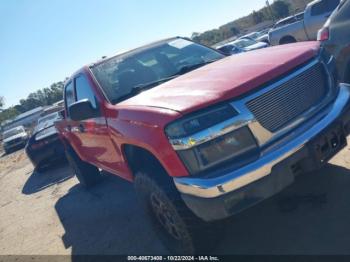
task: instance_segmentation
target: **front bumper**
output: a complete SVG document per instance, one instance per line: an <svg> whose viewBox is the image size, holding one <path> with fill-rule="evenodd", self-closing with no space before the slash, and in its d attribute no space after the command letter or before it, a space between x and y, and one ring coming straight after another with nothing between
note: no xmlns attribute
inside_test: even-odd
<svg viewBox="0 0 350 262"><path fill-rule="evenodd" d="M12 150L16 148L21 146L22 147L26 145L28 139L21 139L21 140L15 143L8 144L4 145L4 149L7 151Z"/></svg>
<svg viewBox="0 0 350 262"><path fill-rule="evenodd" d="M278 148L262 156L257 160L237 170L217 176L208 178L200 178L188 177L174 178L174 182L187 206L199 217L207 221L217 220L230 216L271 196L277 193L294 181L293 167L296 163L303 162L310 169L317 167L318 163L314 162L314 154L309 149L308 145L325 131L330 126L336 122L346 129L347 135L350 124L350 85L340 84L338 96L334 102L326 109L322 118L311 126L301 132L292 139L281 143Z"/></svg>

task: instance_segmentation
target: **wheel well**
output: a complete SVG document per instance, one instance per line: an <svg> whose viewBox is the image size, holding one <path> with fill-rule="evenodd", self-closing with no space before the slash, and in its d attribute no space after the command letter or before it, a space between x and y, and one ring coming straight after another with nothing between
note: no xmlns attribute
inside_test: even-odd
<svg viewBox="0 0 350 262"><path fill-rule="evenodd" d="M157 158L153 154L147 150L143 148L136 146L127 144L123 146L123 151L127 161L128 166L134 175L138 172L143 171L147 171L151 173L155 176L162 180L169 178L164 168Z"/></svg>
<svg viewBox="0 0 350 262"><path fill-rule="evenodd" d="M283 37L282 37L279 42L279 44L289 43L294 42L296 42L296 39L292 36L288 35Z"/></svg>

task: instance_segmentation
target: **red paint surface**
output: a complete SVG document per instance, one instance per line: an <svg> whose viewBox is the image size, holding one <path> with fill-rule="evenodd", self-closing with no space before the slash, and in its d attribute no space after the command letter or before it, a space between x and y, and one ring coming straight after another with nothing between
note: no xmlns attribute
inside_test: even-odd
<svg viewBox="0 0 350 262"><path fill-rule="evenodd" d="M315 56L319 48L319 42L304 42L298 44L278 46L241 54L231 56L220 61L198 69L140 94L121 103L121 105L138 105L155 106L172 109L183 113L187 113L210 105L221 101L231 99L250 91L255 88L282 75Z"/></svg>
<svg viewBox="0 0 350 262"><path fill-rule="evenodd" d="M116 105L112 105L107 102L97 84L90 75L90 72L86 66L71 77L81 73L87 75L100 105L102 117L84 121L78 123L69 119L63 121L57 125L65 142L70 144L82 159L110 172L129 180L134 179L123 154L123 145L130 144L144 148L154 155L164 167L170 176L187 176L188 172L171 146L164 132L164 127L169 123L187 113L198 110L222 101L233 99L265 84L283 75L317 55L319 48L319 42L307 42L290 45L284 45L232 56L198 69L140 94ZM63 129L67 126L77 127L82 123L86 125L87 132L83 134L69 132Z"/></svg>

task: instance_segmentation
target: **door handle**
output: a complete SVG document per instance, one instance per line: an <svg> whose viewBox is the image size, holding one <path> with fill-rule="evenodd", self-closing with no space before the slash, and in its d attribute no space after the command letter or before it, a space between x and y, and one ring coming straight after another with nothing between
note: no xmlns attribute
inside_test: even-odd
<svg viewBox="0 0 350 262"><path fill-rule="evenodd" d="M79 128L79 131L83 133L84 131L85 133L85 128L83 124L80 124L78 128Z"/></svg>

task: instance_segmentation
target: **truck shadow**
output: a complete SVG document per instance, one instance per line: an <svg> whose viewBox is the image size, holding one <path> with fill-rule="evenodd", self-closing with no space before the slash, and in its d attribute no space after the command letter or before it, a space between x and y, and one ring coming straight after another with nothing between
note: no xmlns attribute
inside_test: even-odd
<svg viewBox="0 0 350 262"><path fill-rule="evenodd" d="M56 203L55 207L56 211L65 230L65 234L61 237L66 248L72 247L72 255L113 254L160 254L158 253L167 254L166 250L160 242L143 212L138 205L132 184L112 175L106 175L103 182L88 191L87 191L78 184L71 188L69 192Z"/></svg>
<svg viewBox="0 0 350 262"><path fill-rule="evenodd" d="M350 254L350 250L348 244L350 240L350 205L350 170L339 166L329 164L322 169L318 171L297 176L295 183L279 194L255 207L247 210L229 220L226 234L216 253L225 254L275 254L279 255L294 254Z"/></svg>
<svg viewBox="0 0 350 262"><path fill-rule="evenodd" d="M66 168L66 161L60 159L60 161L52 165L44 171L37 171L36 168L27 180L22 189L22 193L27 195L36 193L47 188L52 186L56 184L59 184L73 177L74 176L70 169Z"/></svg>
<svg viewBox="0 0 350 262"><path fill-rule="evenodd" d="M350 171L344 168L332 165L328 165L320 171L301 175L297 178L295 183L278 195L223 222L222 225L225 229L225 234L220 237L221 241L215 249L208 253L217 254L350 254L348 246L350 238L350 210L349 206L350 198ZM72 255L91 254L168 254L167 250L158 239L152 227L139 207L131 184L116 177L108 176L105 181L88 192L76 185L63 197L56 203L55 208L65 230L62 239L66 248L72 247Z"/></svg>

